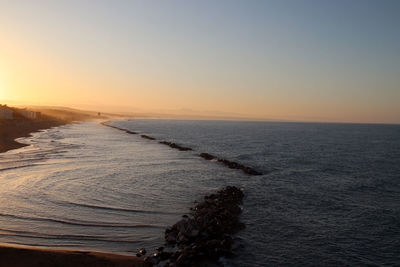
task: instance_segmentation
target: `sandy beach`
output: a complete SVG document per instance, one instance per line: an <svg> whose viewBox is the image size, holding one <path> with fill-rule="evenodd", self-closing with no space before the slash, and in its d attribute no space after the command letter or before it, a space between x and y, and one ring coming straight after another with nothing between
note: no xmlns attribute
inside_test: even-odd
<svg viewBox="0 0 400 267"><path fill-rule="evenodd" d="M63 267L78 266L83 266L87 267L92 266L131 266L129 267L135 266L139 267L143 266L147 266L143 260L137 257L107 253L72 250L61 250L37 248L22 246L13 246L4 244L0 244L0 266L31 267L42 266L40 267L55 266Z"/></svg>
<svg viewBox="0 0 400 267"><path fill-rule="evenodd" d="M0 266L89 266L147 266L142 259L135 256L130 256L101 252L89 251L49 249L16 245L4 244L0 244ZM17 138L27 137L32 133L40 130L63 125L74 122L97 118L92 115L78 113L60 110L46 110L41 118L37 120L18 117L12 120L0 120L0 153L27 146L14 140Z"/></svg>
<svg viewBox="0 0 400 267"><path fill-rule="evenodd" d="M16 138L29 136L32 133L42 129L47 129L53 127L62 125L68 123L67 121L59 120L51 119L53 120L42 120L38 121L30 120L20 120L4 121L0 121L0 153L6 152L6 151L22 147L27 145L15 141Z"/></svg>
<svg viewBox="0 0 400 267"><path fill-rule="evenodd" d="M0 120L0 153L6 152L6 151L23 147L27 145L15 141L16 138L27 137L32 133L40 130L63 125L76 121L80 121L98 118L100 117L89 113L58 109L52 109L49 108L45 109L32 109L35 111L41 112L42 115L40 119L28 119L17 115L13 120Z"/></svg>

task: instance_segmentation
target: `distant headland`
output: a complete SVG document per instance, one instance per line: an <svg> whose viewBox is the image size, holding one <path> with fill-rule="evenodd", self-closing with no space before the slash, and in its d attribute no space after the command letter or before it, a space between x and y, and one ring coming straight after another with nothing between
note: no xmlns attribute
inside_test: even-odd
<svg viewBox="0 0 400 267"><path fill-rule="evenodd" d="M5 105L0 105L0 153L13 149L22 147L27 145L15 141L16 138L29 136L32 133L42 129L45 129L70 123L74 122L99 118L108 118L110 117L97 112L89 111L83 111L67 108L45 107L12 107Z"/></svg>

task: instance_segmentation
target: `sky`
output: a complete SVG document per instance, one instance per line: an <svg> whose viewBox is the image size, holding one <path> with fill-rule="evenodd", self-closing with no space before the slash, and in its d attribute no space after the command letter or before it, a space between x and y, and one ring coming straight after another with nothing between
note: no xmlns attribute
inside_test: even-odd
<svg viewBox="0 0 400 267"><path fill-rule="evenodd" d="M200 113L271 120L321 121L391 123L400 123L400 1L392 0L317 0L236 1L232 0L173 1L169 0L123 1L61 0L12 1L0 0L0 102L16 102L39 105L59 105L108 111Z"/></svg>

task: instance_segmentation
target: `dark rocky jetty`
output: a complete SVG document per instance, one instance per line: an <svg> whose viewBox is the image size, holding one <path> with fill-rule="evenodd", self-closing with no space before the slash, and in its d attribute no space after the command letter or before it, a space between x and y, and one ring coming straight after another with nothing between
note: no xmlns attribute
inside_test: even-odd
<svg viewBox="0 0 400 267"><path fill-rule="evenodd" d="M201 157L207 160L211 160L216 159L218 158L210 154L206 153L201 153L200 156Z"/></svg>
<svg viewBox="0 0 400 267"><path fill-rule="evenodd" d="M108 121L105 122L103 122L99 124L109 127L125 132L129 134L139 134L136 132L130 131L125 129L114 126L107 124ZM142 138L150 140L156 140L155 138L144 134L143 134L139 136L143 137Z"/></svg>
<svg viewBox="0 0 400 267"><path fill-rule="evenodd" d="M201 153L199 156L207 160L214 160L219 162L232 169L237 169L241 170L245 173L251 175L261 175L263 174L249 167L243 165L239 163L235 162L220 158L217 157L207 153Z"/></svg>
<svg viewBox="0 0 400 267"><path fill-rule="evenodd" d="M131 131L127 130L123 130L127 133L130 134L138 134L138 133Z"/></svg>
<svg viewBox="0 0 400 267"><path fill-rule="evenodd" d="M156 138L149 136L145 135L141 135L142 138L150 140L156 140Z"/></svg>
<svg viewBox="0 0 400 267"><path fill-rule="evenodd" d="M116 129L123 131L129 134L137 134L137 133L132 131L121 128L107 124L107 122L102 122L101 125Z"/></svg>
<svg viewBox="0 0 400 267"><path fill-rule="evenodd" d="M101 125L116 129L120 130L124 130L120 128L118 128L118 127L107 124L109 121L105 121L107 122L102 122L100 123Z"/></svg>
<svg viewBox="0 0 400 267"><path fill-rule="evenodd" d="M164 247L157 248L157 252L145 258L145 261L151 265L164 266L205 266L217 264L220 257L226 257L233 256L234 240L231 235L244 228L244 224L240 222L239 217L241 210L240 205L244 196L242 191L238 187L229 186L215 193L204 197L204 201L191 208L192 212L190 216L184 214L183 218L165 231L165 238L167 246L176 250L171 252L164 251Z"/></svg>
<svg viewBox="0 0 400 267"><path fill-rule="evenodd" d="M216 156L206 153L201 153L199 156L207 160L213 160L219 162L232 169L237 169L241 170L245 173L251 175L261 175L263 174L259 172L250 167L245 166L239 163L216 157ZM192 151L192 148L181 146L175 143L171 142L163 141L161 141L158 143L166 145L172 148L177 149L181 151ZM103 122L102 125L120 130L125 132L129 134L136 134L138 133L132 131L121 128L107 124L107 122ZM156 138L146 135L142 134L144 135L140 135L142 138L150 140L156 140Z"/></svg>
<svg viewBox="0 0 400 267"><path fill-rule="evenodd" d="M172 142L162 141L158 143L163 144L171 147L172 148L177 149L181 151L191 151L192 149L192 148L181 146L177 144Z"/></svg>

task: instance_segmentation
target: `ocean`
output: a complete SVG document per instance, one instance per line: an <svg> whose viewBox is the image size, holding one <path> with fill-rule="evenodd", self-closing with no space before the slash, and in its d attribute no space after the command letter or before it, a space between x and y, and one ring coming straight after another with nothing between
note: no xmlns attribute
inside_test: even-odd
<svg viewBox="0 0 400 267"><path fill-rule="evenodd" d="M0 243L103 251L134 255L142 246L151 251L163 244L164 230L189 212L195 201L227 185L234 185L243 189L245 194L241 219L247 227L235 235L237 242L243 245L234 258L228 260L228 264L234 266L317 265L400 265L400 125L269 122L132 119L108 122L113 126L151 136L158 140L149 140L93 122L77 123L41 131L21 140L30 146L0 154ZM239 170L230 169L218 162L205 160L198 155L203 152L248 166L263 174L258 176L251 176ZM168 141L192 148L192 151L180 151L158 143Z"/></svg>

